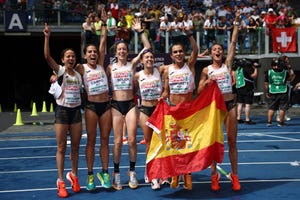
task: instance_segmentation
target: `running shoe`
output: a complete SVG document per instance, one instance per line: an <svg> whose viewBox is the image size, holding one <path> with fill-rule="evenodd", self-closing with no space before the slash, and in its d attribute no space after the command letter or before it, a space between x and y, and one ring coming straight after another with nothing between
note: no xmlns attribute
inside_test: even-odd
<svg viewBox="0 0 300 200"><path fill-rule="evenodd" d="M128 141L126 137L123 137L123 144L128 144Z"/></svg>
<svg viewBox="0 0 300 200"><path fill-rule="evenodd" d="M57 193L60 198L64 198L68 197L68 193L66 189L66 186L64 181L61 181L57 180Z"/></svg>
<svg viewBox="0 0 300 200"><path fill-rule="evenodd" d="M232 190L237 191L239 191L241 188L241 184L240 186L238 175L235 175L231 173L230 172L229 177L230 178L232 185Z"/></svg>
<svg viewBox="0 0 300 200"><path fill-rule="evenodd" d="M136 177L136 172L134 171L130 171L128 172L129 180L128 184L131 189L136 189L138 186L138 181Z"/></svg>
<svg viewBox="0 0 300 200"><path fill-rule="evenodd" d="M239 119L236 121L240 124L244 123L244 120L243 119Z"/></svg>
<svg viewBox="0 0 300 200"><path fill-rule="evenodd" d="M220 174L217 172L216 174L211 176L211 182L212 180L211 184L211 188L213 191L217 191L220 190L219 180L220 178Z"/></svg>
<svg viewBox="0 0 300 200"><path fill-rule="evenodd" d="M149 183L149 180L147 175L145 173L144 178L145 183Z"/></svg>
<svg viewBox="0 0 300 200"><path fill-rule="evenodd" d="M254 122L250 120L248 121L244 121L244 124L253 125L257 124L255 123L257 122Z"/></svg>
<svg viewBox="0 0 300 200"><path fill-rule="evenodd" d="M72 190L77 193L80 192L80 186L78 181L78 177L75 177L72 172L68 172L66 176L67 180L69 180L72 187Z"/></svg>
<svg viewBox="0 0 300 200"><path fill-rule="evenodd" d="M173 176L172 179L170 186L170 188L178 188L179 186L179 176Z"/></svg>
<svg viewBox="0 0 300 200"><path fill-rule="evenodd" d="M151 182L151 188L154 190L159 190L160 189L160 185L158 179L153 179Z"/></svg>
<svg viewBox="0 0 300 200"><path fill-rule="evenodd" d="M102 186L105 188L111 188L111 183L109 174L107 173L99 172L101 173L97 173L97 176L100 181Z"/></svg>
<svg viewBox="0 0 300 200"><path fill-rule="evenodd" d="M145 145L146 143L145 139L143 139L140 141L140 145L141 144Z"/></svg>
<svg viewBox="0 0 300 200"><path fill-rule="evenodd" d="M122 186L120 178L120 173L114 173L112 174L113 178L112 187L116 190L122 190Z"/></svg>
<svg viewBox="0 0 300 200"><path fill-rule="evenodd" d="M272 122L267 122L267 126L269 127L272 126Z"/></svg>
<svg viewBox="0 0 300 200"><path fill-rule="evenodd" d="M160 179L160 185L164 185L169 184L170 186L170 182L168 178L164 178Z"/></svg>
<svg viewBox="0 0 300 200"><path fill-rule="evenodd" d="M90 175L88 175L87 179L87 183L86 187L87 191L92 191L96 189L95 183L94 182L94 175L92 174Z"/></svg>
<svg viewBox="0 0 300 200"><path fill-rule="evenodd" d="M278 122L277 126L282 127L283 126L287 126L287 124L283 122Z"/></svg>
<svg viewBox="0 0 300 200"><path fill-rule="evenodd" d="M192 190L192 179L191 174L185 174L184 177L184 188L187 190Z"/></svg>

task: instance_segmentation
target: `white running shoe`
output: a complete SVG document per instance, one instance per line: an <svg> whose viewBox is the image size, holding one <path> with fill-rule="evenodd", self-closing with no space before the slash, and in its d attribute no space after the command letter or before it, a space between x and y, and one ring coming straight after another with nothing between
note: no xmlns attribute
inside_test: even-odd
<svg viewBox="0 0 300 200"><path fill-rule="evenodd" d="M128 184L131 189L136 189L138 186L138 182L136 176L136 172L134 171L130 171L128 172L129 180Z"/></svg>
<svg viewBox="0 0 300 200"><path fill-rule="evenodd" d="M160 185L158 181L158 179L153 179L151 182L151 188L154 190L159 190L160 189Z"/></svg>

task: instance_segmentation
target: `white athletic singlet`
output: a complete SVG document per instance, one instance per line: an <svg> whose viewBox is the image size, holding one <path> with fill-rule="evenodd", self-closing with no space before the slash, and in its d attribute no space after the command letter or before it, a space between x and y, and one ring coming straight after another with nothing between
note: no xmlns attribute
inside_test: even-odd
<svg viewBox="0 0 300 200"><path fill-rule="evenodd" d="M225 64L222 64L221 68L217 69L214 69L211 64L210 66L209 64L208 69L208 77L209 77L217 82L220 90L221 90L222 94L225 94L232 93L232 78L229 70Z"/></svg>
<svg viewBox="0 0 300 200"><path fill-rule="evenodd" d="M169 68L169 75L168 73L169 78L170 94L186 94L193 91L195 85L194 80L194 76L187 64L183 64L185 65L180 69L175 69L173 64Z"/></svg>
<svg viewBox="0 0 300 200"><path fill-rule="evenodd" d="M161 96L162 88L162 84L159 71L155 68L154 69L153 74L149 76L145 75L144 71L142 69L139 73L139 78L138 83L139 81L139 86L141 98L143 100L153 100L157 99Z"/></svg>
<svg viewBox="0 0 300 200"><path fill-rule="evenodd" d="M108 91L108 82L106 74L103 68L99 65L97 65L96 69L91 69L87 64L83 64L84 70L85 72L83 78L84 83L85 87L86 90L89 95L94 95L101 94Z"/></svg>
<svg viewBox="0 0 300 200"><path fill-rule="evenodd" d="M68 107L72 107L70 108L76 107L81 105L81 99L80 90L82 85L82 81L81 76L78 72L74 71L75 72L75 76L70 75L65 71L65 67L64 66L60 66L57 76L64 76L63 78L63 82L61 86L62 90L63 91L61 96L57 99L56 98L56 103L61 106Z"/></svg>
<svg viewBox="0 0 300 200"><path fill-rule="evenodd" d="M112 86L113 90L129 90L133 89L133 71L132 66L128 61L127 64L124 66L118 66L115 62L112 66L111 72L111 76Z"/></svg>

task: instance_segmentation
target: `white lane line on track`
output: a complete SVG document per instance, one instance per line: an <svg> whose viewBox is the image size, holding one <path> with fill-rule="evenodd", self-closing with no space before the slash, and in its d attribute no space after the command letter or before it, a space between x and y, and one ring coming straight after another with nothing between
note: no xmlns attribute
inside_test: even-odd
<svg viewBox="0 0 300 200"><path fill-rule="evenodd" d="M15 171L17 170L11 171L0 171L0 174L6 174L23 173L33 173L50 172L57 172L57 171L56 167L55 169L51 169L33 170L23 170ZM287 165L291 166L291 161L287 161L289 162L247 162L239 163L239 165ZM222 163L221 166L228 166L231 164L229 163ZM145 165L139 165L135 167L138 168L145 168ZM125 165L124 166L120 166L121 169L126 169L129 167ZM87 168L78 168L78 170L87 170ZM101 167L94 167L95 170L97 170L101 169ZM110 166L109 169L113 169L113 166ZM71 169L65 169L67 171Z"/></svg>
<svg viewBox="0 0 300 200"><path fill-rule="evenodd" d="M245 152L249 153L254 152L254 153L261 152L299 152L300 150L300 149L262 149L264 150L257 149L253 149L251 150L239 150L239 153L245 153ZM12 160L29 159L40 159L51 158L55 158L56 156L54 155L52 156L29 156L15 157L9 156L11 157L0 157L0 160ZM140 155L145 155L145 152L141 152L137 154ZM79 157L85 157L85 155L84 154L80 154ZM128 156L128 153L122 153L122 155L127 156ZM228 153L228 150L225 150L225 153ZM112 153L110 153L110 156L112 156Z"/></svg>

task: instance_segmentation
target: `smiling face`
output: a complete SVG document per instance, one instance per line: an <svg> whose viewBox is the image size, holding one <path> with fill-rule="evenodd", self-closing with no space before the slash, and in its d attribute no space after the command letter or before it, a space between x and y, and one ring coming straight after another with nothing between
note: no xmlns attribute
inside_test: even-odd
<svg viewBox="0 0 300 200"><path fill-rule="evenodd" d="M68 50L65 50L61 59L62 63L64 64L66 68L73 68L75 66L76 60L76 55L74 51L70 49L66 49Z"/></svg>
<svg viewBox="0 0 300 200"><path fill-rule="evenodd" d="M184 62L185 56L185 54L183 46L179 44L176 44L172 46L171 51L171 56L172 60L176 63Z"/></svg>
<svg viewBox="0 0 300 200"><path fill-rule="evenodd" d="M145 70L147 67L148 69L151 68L149 69L153 68L154 60L154 56L152 52L150 51L145 53L144 53L141 58L141 62L143 65Z"/></svg>
<svg viewBox="0 0 300 200"><path fill-rule="evenodd" d="M97 64L97 60L99 55L98 56L98 51L96 46L94 45L90 45L86 47L84 58L86 59L88 64L94 66Z"/></svg>
<svg viewBox="0 0 300 200"><path fill-rule="evenodd" d="M128 47L126 43L122 42L121 42L117 44L116 47L116 56L118 59L119 60L126 60L128 55Z"/></svg>
<svg viewBox="0 0 300 200"><path fill-rule="evenodd" d="M218 44L214 44L211 49L211 56L213 61L218 62L222 62L222 61L224 54L223 48L222 45Z"/></svg>

